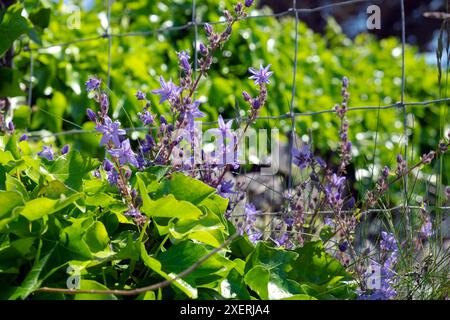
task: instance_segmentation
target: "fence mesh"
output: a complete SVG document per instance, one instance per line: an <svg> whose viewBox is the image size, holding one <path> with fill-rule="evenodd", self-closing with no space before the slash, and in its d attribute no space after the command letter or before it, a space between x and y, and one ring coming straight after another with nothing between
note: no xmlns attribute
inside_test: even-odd
<svg viewBox="0 0 450 320"><path fill-rule="evenodd" d="M193 45L194 61L194 72L196 71L198 52L197 48L198 38L198 27L202 27L207 23L214 25L226 24L226 21L197 21L197 0L192 0L192 17L190 21L183 25L172 26L153 30L124 33L113 33L110 26L111 16L111 7L113 0L104 0L107 22L107 26L104 33L85 37L76 38L71 41L39 46L39 47L28 48L30 58L29 69L30 75L28 93L28 104L32 108L32 80L34 76L34 61L41 52L51 48L60 47L66 47L71 45L104 39L107 44L107 69L106 82L109 88L111 82L112 54L111 49L114 38L125 37L145 37L159 33L193 29L194 33ZM295 20L295 39L293 56L292 89L289 106L289 113L272 116L258 116L255 121L286 119L290 120L289 158L287 184L288 190L292 189L293 184L292 163L292 150L296 141L295 125L297 118L331 113L335 113L334 109L300 112L295 112L295 93L300 87L297 82L299 29L300 14L307 14L335 8L363 3L373 3L378 1L370 0L351 0L322 5L311 8L298 8L302 1L292 0L292 7L287 10L278 13L250 15L240 20L270 18L278 18L292 15ZM450 101L450 97L423 101L405 102L406 79L405 56L406 34L405 9L404 0L396 0L400 3L401 38L401 83L400 101L392 104L377 106L363 106L349 107L348 112L367 110L378 110L397 109L402 111L402 115L404 150L404 159L408 162L408 140L407 109L414 107L427 108L437 104L445 104ZM56 136L80 134L95 134L96 130L84 130L78 125L63 118L63 121L67 121L79 128L57 132L45 132L37 131L29 132L29 136L34 137ZM409 205L408 200L408 178L405 174L403 184L403 205L389 208L367 210L367 213L400 210L404 210L407 214L409 210L420 209L420 207ZM147 127L124 128L130 132L150 129ZM283 212L265 212L260 215L274 216L283 214ZM450 207L440 206L429 207L448 211ZM210 125L217 124L217 121L209 121L202 124ZM322 211L318 213L327 213L327 211ZM241 121L247 118L242 116Z"/></svg>

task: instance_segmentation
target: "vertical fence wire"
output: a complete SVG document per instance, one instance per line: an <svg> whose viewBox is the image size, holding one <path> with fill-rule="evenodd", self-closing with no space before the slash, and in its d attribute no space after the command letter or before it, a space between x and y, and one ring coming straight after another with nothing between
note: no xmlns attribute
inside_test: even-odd
<svg viewBox="0 0 450 320"><path fill-rule="evenodd" d="M402 41L401 68L401 106L403 113L403 120L404 140L403 138L404 146L404 160L408 165L408 147L409 141L408 134L407 111L405 103L405 89L406 83L405 60L406 29L405 13L404 0L400 0L401 14L401 37ZM403 192L405 211L405 218L406 228L405 228L407 237L412 237L411 222L410 212L408 209L408 175L405 174L403 177Z"/></svg>
<svg viewBox="0 0 450 320"><path fill-rule="evenodd" d="M292 173L292 160L293 155L294 141L296 137L295 130L295 121L294 105L296 89L296 83L297 79L296 77L298 61L298 27L299 21L298 12L296 9L297 1L293 0L293 9L295 12L295 36L294 53L293 76L292 91L291 95L290 108L291 132L289 142L289 153L288 176L288 190L290 194L292 191L293 178Z"/></svg>
<svg viewBox="0 0 450 320"><path fill-rule="evenodd" d="M112 38L111 33L111 28L110 26L111 22L110 18L111 12L111 2L114 0L106 0L107 2L106 6L107 14L107 27L105 31L105 38L106 36L108 40L107 49L107 56L108 54L107 61L107 87L110 88L111 76L111 67L112 63L111 58Z"/></svg>

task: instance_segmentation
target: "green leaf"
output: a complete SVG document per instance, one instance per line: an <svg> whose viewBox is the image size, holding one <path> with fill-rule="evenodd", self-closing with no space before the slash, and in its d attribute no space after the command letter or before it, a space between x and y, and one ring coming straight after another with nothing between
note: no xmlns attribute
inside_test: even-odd
<svg viewBox="0 0 450 320"><path fill-rule="evenodd" d="M292 269L291 263L298 257L297 253L291 251L278 249L269 246L263 242L259 242L254 251L248 258L245 268L247 272L245 278L246 283L259 295L261 299L280 299L290 297L297 294L301 294L305 293L300 284L287 277L288 272Z"/></svg>
<svg viewBox="0 0 450 320"><path fill-rule="evenodd" d="M23 96L24 92L20 88L19 84L22 74L18 70L10 68L4 67L0 67L0 97L10 97ZM1 43L2 41L0 40L0 51L1 49ZM2 37L0 32L0 38Z"/></svg>
<svg viewBox="0 0 450 320"><path fill-rule="evenodd" d="M223 217L225 212L226 212L228 205L229 199L226 199L216 194L212 194L212 195L207 198L206 198L197 205L200 207L205 207L215 213L218 217Z"/></svg>
<svg viewBox="0 0 450 320"><path fill-rule="evenodd" d="M162 266L162 270L168 273L178 274L190 267L207 254L208 250L203 245L191 242L192 241L184 241L173 245L166 251L159 254L158 258ZM205 285L219 280L226 276L233 266L233 262L217 253L216 253L195 269L194 271L183 278L187 282L192 286Z"/></svg>
<svg viewBox="0 0 450 320"><path fill-rule="evenodd" d="M174 195L176 199L190 202L194 204L198 204L206 198L216 192L216 190L202 182L191 177L189 177L182 173L176 172L171 175L170 177L163 180L162 185L163 185L162 190L163 194L170 194Z"/></svg>
<svg viewBox="0 0 450 320"><path fill-rule="evenodd" d="M86 244L87 244L92 252L97 252L103 250L108 247L109 241L109 237L105 227L102 222L96 221L89 229L86 234L85 237Z"/></svg>
<svg viewBox="0 0 450 320"><path fill-rule="evenodd" d="M181 219L174 223L169 223L171 235L177 239L187 238L199 241L214 247L220 246L225 240L224 233L225 227L219 217L209 211L208 214L198 219L193 220L189 219Z"/></svg>
<svg viewBox="0 0 450 320"><path fill-rule="evenodd" d="M11 47L14 41L29 30L28 22L21 14L22 9L20 5L16 4L9 7L0 24L0 57L4 55L7 50ZM0 74L2 74L1 70Z"/></svg>
<svg viewBox="0 0 450 320"><path fill-rule="evenodd" d="M143 243L141 243L141 257L144 264L149 268L158 274L162 277L167 280L173 279L177 275L173 274L168 274L161 269L161 263L156 259L148 255L148 254ZM184 293L191 299L196 299L198 295L197 289L193 287L188 283L182 279L175 279L171 285L177 288Z"/></svg>
<svg viewBox="0 0 450 320"><path fill-rule="evenodd" d="M26 203L22 211L21 210L21 215L25 216L28 220L33 221L42 218L43 216L52 214L62 209L71 204L81 197L81 194L75 194L68 197L63 197L59 200L46 198L44 197L31 200Z"/></svg>
<svg viewBox="0 0 450 320"><path fill-rule="evenodd" d="M41 275L42 272L51 256L57 245L55 245L43 258L38 261L36 259L32 268L23 281L18 289L14 295L14 299L18 297L24 299L34 291L39 288L42 282Z"/></svg>
<svg viewBox="0 0 450 320"><path fill-rule="evenodd" d="M79 190L82 184L82 179L90 172L94 169L98 167L99 162L79 153L78 151L74 150L64 156L59 158L55 160L49 169L49 172L72 189Z"/></svg>
<svg viewBox="0 0 450 320"><path fill-rule="evenodd" d="M334 234L334 233L331 227L326 225L322 227L320 231L320 237L323 242L325 242L332 238Z"/></svg>
<svg viewBox="0 0 450 320"><path fill-rule="evenodd" d="M41 30L47 28L49 24L51 11L49 8L41 8L37 10L30 13L29 18L31 22Z"/></svg>
<svg viewBox="0 0 450 320"><path fill-rule="evenodd" d="M8 141L6 144L5 149L6 151L10 151L13 156L16 160L20 159L21 156L18 147L17 140L14 134L8 139Z"/></svg>
<svg viewBox="0 0 450 320"><path fill-rule="evenodd" d="M247 259L246 270L258 265L263 267L269 270L276 269L281 272L289 272L292 268L291 263L294 262L298 255L296 252L274 248L263 242L258 242L254 251Z"/></svg>
<svg viewBox="0 0 450 320"><path fill-rule="evenodd" d="M143 204L141 208L141 211L150 217L156 217L181 218L185 219L194 218L198 218L202 213L197 207L189 202L185 201L179 201L172 195L168 195L159 199L155 201L151 200L147 195L141 193L142 195Z"/></svg>
<svg viewBox="0 0 450 320"><path fill-rule="evenodd" d="M117 300L117 297L112 294L77 294L74 296L74 300ZM80 285L79 289L82 290L107 290L109 289L105 286L97 282L97 281L85 279L81 279L80 281Z"/></svg>
<svg viewBox="0 0 450 320"><path fill-rule="evenodd" d="M19 206L24 204L21 194L15 191L0 191L0 218L1 218L12 211L15 207Z"/></svg>
<svg viewBox="0 0 450 320"><path fill-rule="evenodd" d="M246 273L245 278L245 282L252 290L256 292L261 299L268 300L268 285L270 277L270 272L265 268L261 266L256 266L251 269Z"/></svg>
<svg viewBox="0 0 450 320"><path fill-rule="evenodd" d="M229 299L250 300L250 296L243 278L236 269L231 270L226 279L221 282L221 295L225 298Z"/></svg>
<svg viewBox="0 0 450 320"><path fill-rule="evenodd" d="M11 152L10 151L6 151L0 150L0 164L7 164L11 161L14 161L14 158Z"/></svg>
<svg viewBox="0 0 450 320"><path fill-rule="evenodd" d="M290 278L294 279L300 282L306 282L320 285L325 284L337 276L341 276L347 280L351 280L351 278L342 265L335 259L327 253L325 251L321 241L316 241L314 242L306 242L304 246L295 250L298 254L296 261L292 264L293 268L289 274Z"/></svg>

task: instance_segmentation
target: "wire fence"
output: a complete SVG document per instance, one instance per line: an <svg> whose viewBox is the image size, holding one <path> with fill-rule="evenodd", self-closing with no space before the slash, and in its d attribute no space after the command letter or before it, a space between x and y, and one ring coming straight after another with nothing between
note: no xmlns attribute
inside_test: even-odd
<svg viewBox="0 0 450 320"><path fill-rule="evenodd" d="M196 71L198 54L197 46L198 38L198 27L203 26L207 23L213 25L227 24L226 20L214 21L197 21L197 0L192 0L192 16L190 21L183 25L172 26L153 30L124 33L111 33L111 7L113 0L104 0L107 22L107 26L104 33L75 39L71 41L29 48L30 54L29 70L30 74L30 85L28 89L28 103L32 108L32 80L34 76L34 59L42 52L51 48L68 46L103 39L107 42L107 69L106 82L109 88L111 79L111 68L112 54L111 49L114 38L125 37L144 37L161 33L193 29L194 33L193 45L194 67L194 72ZM298 88L296 75L298 67L298 51L300 14L308 14L339 7L365 3L380 3L376 0L350 0L333 3L310 8L297 8L301 1L292 0L292 7L287 10L278 13L249 15L241 20L253 19L272 18L291 16L295 19L295 42L293 56L292 89L289 106L289 113L272 116L259 116L255 120L271 120L286 119L290 120L290 128L289 151L293 150L296 139L295 126L297 118L334 113L334 109L315 111L295 112L295 95ZM405 102L406 79L405 56L406 34L406 22L404 0L397 0L400 6L401 34L401 83L400 101L389 105L373 106L358 106L348 108L348 112L368 110L379 110L396 109L402 111L402 117L404 141L404 159L408 162L408 142L407 109L415 107L426 108L439 104L445 104L450 102L450 97L424 101ZM59 132L35 131L27 133L31 137L39 137L84 134L94 134L96 130L85 130L76 124L69 122L80 129L67 130ZM408 178L406 174L403 181L404 205L382 210L415 209L419 208L408 204ZM287 184L288 190L292 189L293 182L292 167L292 151L289 155L288 179ZM149 130L149 127L134 127L132 128L125 128L128 132ZM218 124L216 120L202 123L209 125ZM437 207L436 209L448 210L449 207ZM268 215L277 215L277 212L268 213ZM243 116L240 120L246 120ZM369 210L373 212L378 210Z"/></svg>

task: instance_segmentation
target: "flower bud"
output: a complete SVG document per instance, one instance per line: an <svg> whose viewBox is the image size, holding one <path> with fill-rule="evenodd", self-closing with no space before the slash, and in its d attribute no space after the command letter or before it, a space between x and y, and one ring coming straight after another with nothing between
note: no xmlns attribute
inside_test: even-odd
<svg viewBox="0 0 450 320"><path fill-rule="evenodd" d="M95 112L89 108L87 110L87 115L90 120L94 122L96 122L97 119L96 116Z"/></svg>
<svg viewBox="0 0 450 320"><path fill-rule="evenodd" d="M204 28L207 35L209 36L213 33L213 29L211 25L207 23L205 23Z"/></svg>
<svg viewBox="0 0 450 320"><path fill-rule="evenodd" d="M249 101L251 100L251 96L245 91L243 91L243 94L242 92L244 100L248 102Z"/></svg>

